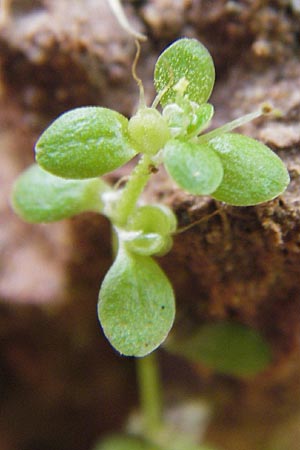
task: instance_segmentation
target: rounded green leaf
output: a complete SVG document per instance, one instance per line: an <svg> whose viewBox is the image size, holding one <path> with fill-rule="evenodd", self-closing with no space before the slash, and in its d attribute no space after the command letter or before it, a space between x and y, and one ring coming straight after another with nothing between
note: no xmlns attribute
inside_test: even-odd
<svg viewBox="0 0 300 450"><path fill-rule="evenodd" d="M177 219L171 209L163 205L144 205L137 208L134 214L129 219L125 232L121 231L120 239L125 243L127 249L134 253L142 255L155 255L162 256L171 250L173 242L171 236L171 234L176 230L177 224Z"/></svg>
<svg viewBox="0 0 300 450"><path fill-rule="evenodd" d="M164 341L172 326L175 314L174 294L170 283L166 276L157 264L150 257L131 254L121 247L113 265L107 274L100 289L99 297L98 314L104 333L114 348L122 354L129 356L144 356L154 350Z"/></svg>
<svg viewBox="0 0 300 450"><path fill-rule="evenodd" d="M197 195L206 195L214 192L221 182L223 175L223 168L220 160L218 156L212 149L207 146L201 146L192 142L184 142L177 140L173 140L168 142L164 150L164 164L167 171L179 186L188 192Z"/></svg>
<svg viewBox="0 0 300 450"><path fill-rule="evenodd" d="M179 104L175 103L168 104L163 110L163 116L168 124L171 136L174 137L185 138L189 138L196 136L204 130L209 124L214 112L214 109L212 105L208 103L204 103L199 105L184 98Z"/></svg>
<svg viewBox="0 0 300 450"><path fill-rule="evenodd" d="M46 170L60 177L77 179L90 178L102 175L116 169L131 159L136 153L129 144L128 129L128 120L120 114L109 109L98 107L82 107L70 111L57 118L43 133L36 144L36 158L39 164Z"/></svg>
<svg viewBox="0 0 300 450"><path fill-rule="evenodd" d="M144 205L137 208L135 212L129 219L127 227L130 230L140 230L146 233L156 233L160 234L165 235L172 233L176 230L177 224L177 220L175 215L171 209L164 205Z"/></svg>
<svg viewBox="0 0 300 450"><path fill-rule="evenodd" d="M249 137L243 135L231 133L226 133L209 141L209 147L217 153L222 163L224 171L224 175L222 181L212 196L218 200L223 201L229 204L239 206L248 206L258 204L272 199L281 194L286 188L289 182L289 178L288 171L279 157L265 145Z"/></svg>
<svg viewBox="0 0 300 450"><path fill-rule="evenodd" d="M200 362L209 368L221 373L231 375L246 377L255 375L267 368L271 361L271 354L270 347L260 334L255 330L240 324L231 322L225 322L221 323L207 324L199 329L194 335L187 339L173 344L175 351L196 362Z"/></svg>
<svg viewBox="0 0 300 450"><path fill-rule="evenodd" d="M190 100L200 104L206 102L209 98L214 85L215 77L215 71L213 61L207 49L198 41L194 39L183 38L170 45L160 56L157 61L155 68L154 79L157 92L160 93L167 88L160 101L163 106L169 103L176 103L176 98L178 94L177 83L181 80L186 80L187 86L184 93Z"/></svg>
<svg viewBox="0 0 300 450"><path fill-rule="evenodd" d="M140 255L146 255L148 256L160 254L161 256L171 249L169 236L164 236L160 234L156 233L144 233L137 231L138 232L131 231L133 232L128 232L120 233L120 237L123 242L128 250L132 253Z"/></svg>
<svg viewBox="0 0 300 450"><path fill-rule="evenodd" d="M17 214L26 221L34 223L58 221L64 218L69 217L84 211L95 211L100 212L102 208L101 192L102 193L110 188L100 179L78 180L67 180L53 175L45 171L36 164L30 167L20 175L14 186L12 196L12 205Z"/></svg>
<svg viewBox="0 0 300 450"><path fill-rule="evenodd" d="M132 145L139 153L145 153L149 155L155 155L165 144L170 137L170 134L168 126L165 120L157 110L153 108L142 108L129 120L128 129L129 135L131 139Z"/></svg>

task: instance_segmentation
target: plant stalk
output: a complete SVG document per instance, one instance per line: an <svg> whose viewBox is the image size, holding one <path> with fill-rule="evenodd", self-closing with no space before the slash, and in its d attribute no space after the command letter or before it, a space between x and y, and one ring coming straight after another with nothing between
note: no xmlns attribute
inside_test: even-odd
<svg viewBox="0 0 300 450"><path fill-rule="evenodd" d="M120 0L108 0L108 4L109 4L118 21L122 28L136 39L143 41L147 41L147 37L141 33L135 30L130 24L124 12L123 6L121 4Z"/></svg>
<svg viewBox="0 0 300 450"><path fill-rule="evenodd" d="M207 142L210 140L223 134L231 131L236 128L241 126L261 116L267 112L264 111L264 107L261 108L261 109L245 115L230 122L226 123L226 124L211 131L202 135L197 139L197 143L200 144Z"/></svg>
<svg viewBox="0 0 300 450"><path fill-rule="evenodd" d="M155 352L145 357L136 359L138 383L139 387L141 407L143 414L143 427L145 436L153 437L153 433L157 432L162 427L162 399L159 373L156 354Z"/></svg>
<svg viewBox="0 0 300 450"><path fill-rule="evenodd" d="M132 172L126 185L123 190L118 202L115 213L114 223L119 226L123 226L127 223L128 218L133 212L137 202L147 183L151 175L149 167L151 165L152 161L148 155L144 154L141 158L136 166Z"/></svg>

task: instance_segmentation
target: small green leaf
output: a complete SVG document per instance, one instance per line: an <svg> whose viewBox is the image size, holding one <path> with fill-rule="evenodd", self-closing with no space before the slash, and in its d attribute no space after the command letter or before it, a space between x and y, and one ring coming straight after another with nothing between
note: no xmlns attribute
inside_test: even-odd
<svg viewBox="0 0 300 450"><path fill-rule="evenodd" d="M214 109L212 105L208 103L204 103L204 104L199 105L194 114L194 116L193 120L189 126L187 130L188 135L191 136L195 136L202 132L205 128L207 128L212 118L214 113Z"/></svg>
<svg viewBox="0 0 300 450"><path fill-rule="evenodd" d="M189 142L183 142L175 139L168 142L164 150L164 163L167 171L180 187L189 192L196 195L205 195L213 193L221 182L223 175L223 168L220 160L217 154L207 146L201 146L195 143Z"/></svg>
<svg viewBox="0 0 300 450"><path fill-rule="evenodd" d="M181 98L180 105L176 103L168 104L163 110L163 116L168 124L170 131L172 137L189 138L196 136L206 128L209 124L214 112L214 109L212 105L208 103L204 103L200 105L185 98Z"/></svg>
<svg viewBox="0 0 300 450"><path fill-rule="evenodd" d="M153 444L143 440L137 437L132 437L124 435L124 436L120 435L118 436L114 436L108 437L93 449L96 450L163 450L160 448Z"/></svg>
<svg viewBox="0 0 300 450"><path fill-rule="evenodd" d="M146 233L157 233L163 235L167 235L174 232L177 226L177 221L176 217L171 209L164 205L144 205L137 208L135 212L129 219L127 226L128 230L140 230Z"/></svg>
<svg viewBox="0 0 300 450"><path fill-rule="evenodd" d="M128 129L131 140L132 146L136 149L138 153L145 153L149 155L155 155L165 144L170 137L169 129L165 120L157 110L153 108L142 108L129 120Z"/></svg>
<svg viewBox="0 0 300 450"><path fill-rule="evenodd" d="M212 196L218 200L223 201L229 204L239 206L248 206L258 204L272 199L281 194L286 188L289 182L289 176L286 168L279 157L265 145L249 137L243 135L231 133L226 133L209 141L208 146L217 153L222 163L224 170L224 175L222 181Z"/></svg>
<svg viewBox="0 0 300 450"><path fill-rule="evenodd" d="M124 243L129 251L141 255L156 255L161 256L167 253L172 247L173 240L172 242L171 234L176 230L177 224L177 219L173 212L167 207L163 205L145 205L137 208L134 214L130 217L126 227L126 231L120 230L120 238Z"/></svg>
<svg viewBox="0 0 300 450"><path fill-rule="evenodd" d="M184 38L177 41L171 45L161 54L156 63L154 76L155 86L158 93L160 93L167 88L160 101L163 106L169 103L176 103L176 99L178 95L178 83L182 80L186 80L186 87L183 94L190 100L200 104L206 102L209 98L214 85L215 75L215 71L213 61L207 49L198 40Z"/></svg>
<svg viewBox="0 0 300 450"><path fill-rule="evenodd" d="M158 347L165 339L170 330L174 320L175 311L174 294L170 283L166 276L157 264L150 257L131 254L121 247L113 265L107 274L100 290L98 311L100 322L106 336L114 348L122 354L130 356L144 356Z"/></svg>
<svg viewBox="0 0 300 450"><path fill-rule="evenodd" d="M101 198L101 194L110 188L101 179L77 180L67 180L53 175L45 171L36 164L30 167L20 175L14 186L12 197L12 204L15 211L26 221L34 223L55 221L78 214L84 211L94 211L101 212L103 206Z"/></svg>
<svg viewBox="0 0 300 450"><path fill-rule="evenodd" d="M188 339L173 343L175 351L196 362L202 363L209 368L214 370L220 373L244 377L253 376L267 368L271 361L271 354L270 347L260 334L255 330L240 324L232 322L225 322L221 323L207 324L203 326L192 336Z"/></svg>
<svg viewBox="0 0 300 450"><path fill-rule="evenodd" d="M148 256L160 254L161 256L171 249L169 236L164 236L157 233L146 233L135 231L127 232L121 232L119 236L124 243L126 249L133 253L140 255L146 255ZM171 243L172 246L172 240Z"/></svg>
<svg viewBox="0 0 300 450"><path fill-rule="evenodd" d="M36 145L36 160L46 170L60 177L77 179L90 178L105 174L121 166L131 159L136 153L129 144L128 129L128 120L120 114L109 109L98 107L85 107L72 110L62 115L51 124L41 136Z"/></svg>

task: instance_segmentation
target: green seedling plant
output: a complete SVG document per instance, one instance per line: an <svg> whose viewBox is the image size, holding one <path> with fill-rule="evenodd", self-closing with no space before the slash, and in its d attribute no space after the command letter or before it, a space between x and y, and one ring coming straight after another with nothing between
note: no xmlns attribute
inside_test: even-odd
<svg viewBox="0 0 300 450"><path fill-rule="evenodd" d="M142 96L137 113L129 120L117 112L101 107L82 107L67 112L54 121L38 140L35 150L37 163L23 173L14 187L13 198L14 209L24 219L30 222L49 222L69 217L84 211L95 211L103 214L111 221L117 240L116 259L104 280L99 295L99 320L109 341L121 354L140 357L149 354L164 341L174 321L175 311L174 295L170 282L153 257L165 254L172 248L172 236L176 231L176 219L173 212L164 205L146 205L141 203L140 197L153 171L163 164L171 178L185 191L195 195L209 195L218 200L232 205L245 206L253 205L273 199L284 191L289 181L287 170L278 156L263 144L249 137L231 132L232 129L260 115L263 111L258 111L204 134L213 115L213 106L207 102L214 84L215 74L212 58L206 48L197 40L184 38L175 42L161 54L155 66L154 81L158 96L151 107L146 107ZM137 154L141 155L124 188L111 188L99 177L125 164ZM162 114L156 107L159 101L162 106Z"/></svg>
<svg viewBox="0 0 300 450"><path fill-rule="evenodd" d="M279 157L265 145L252 138L232 132L233 129L263 114L268 108L264 107L212 131L205 132L209 126L215 110L208 101L214 85L215 73L213 61L207 49L195 39L182 38L170 45L159 57L155 65L154 80L157 96L151 106L146 106L140 81L140 103L137 111L129 120L118 112L98 106L76 108L58 117L43 133L35 146L36 163L19 176L13 191L13 208L24 220L34 223L54 221L73 216L84 211L93 211L104 215L111 221L114 237L115 261L105 277L99 292L98 315L103 331L113 347L122 355L142 357L151 353L166 339L173 324L175 315L174 293L170 282L155 258L170 252L177 227L176 217L170 208L161 204L144 204L142 194L153 173L163 165L175 184L192 195L208 195L221 202L238 206L254 205L274 199L285 190L289 182L288 172ZM133 159L138 154L139 159L129 176L124 187L108 185L101 177Z"/></svg>

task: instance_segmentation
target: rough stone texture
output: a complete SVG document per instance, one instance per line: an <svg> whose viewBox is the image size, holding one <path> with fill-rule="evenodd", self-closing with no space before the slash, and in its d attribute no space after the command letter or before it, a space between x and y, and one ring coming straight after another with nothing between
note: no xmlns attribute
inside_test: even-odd
<svg viewBox="0 0 300 450"><path fill-rule="evenodd" d="M131 77L131 65L135 51L134 42L119 26L103 0L62 0L18 1L14 0L10 17L2 25L0 33L1 97L0 124L0 167L1 193L0 248L1 254L0 303L0 450L87 450L102 431L118 427L134 401L133 378L130 361L116 357L101 335L95 316L95 305L100 282L110 264L109 227L106 221L90 213L58 224L34 226L22 223L9 209L9 194L13 181L19 172L32 161L32 146L40 131L63 110L86 104L100 104L130 115L138 103L137 88ZM151 79L155 58L160 50L172 40L183 35L199 38L212 52L217 68L217 82L212 101L216 109L215 126L256 109L262 101L271 101L282 115L259 119L245 127L243 131L269 144L286 161L292 180L287 192L280 198L257 207L235 208L216 203L208 198L196 198L179 191L160 171L153 179L145 195L152 200L160 200L174 207L181 227L195 222L195 226L176 237L174 250L160 261L174 284L178 306L174 335L192 333L202 322L229 318L251 326L262 332L272 346L274 359L270 368L255 378L247 381L217 375L200 366L192 367L183 359L179 361L195 381L191 388L191 395L204 395L212 399L218 412L208 428L207 439L225 450L299 450L300 410L299 314L300 310L299 272L300 244L299 156L300 138L299 120L300 114L299 9L296 1L269 1L150 0L125 2L126 11L136 27L150 35L143 49L137 73L143 78L148 100L153 98ZM177 388L184 382L190 384L179 371ZM117 171L115 178L124 175L124 171ZM175 362L168 355L170 368Z"/></svg>

